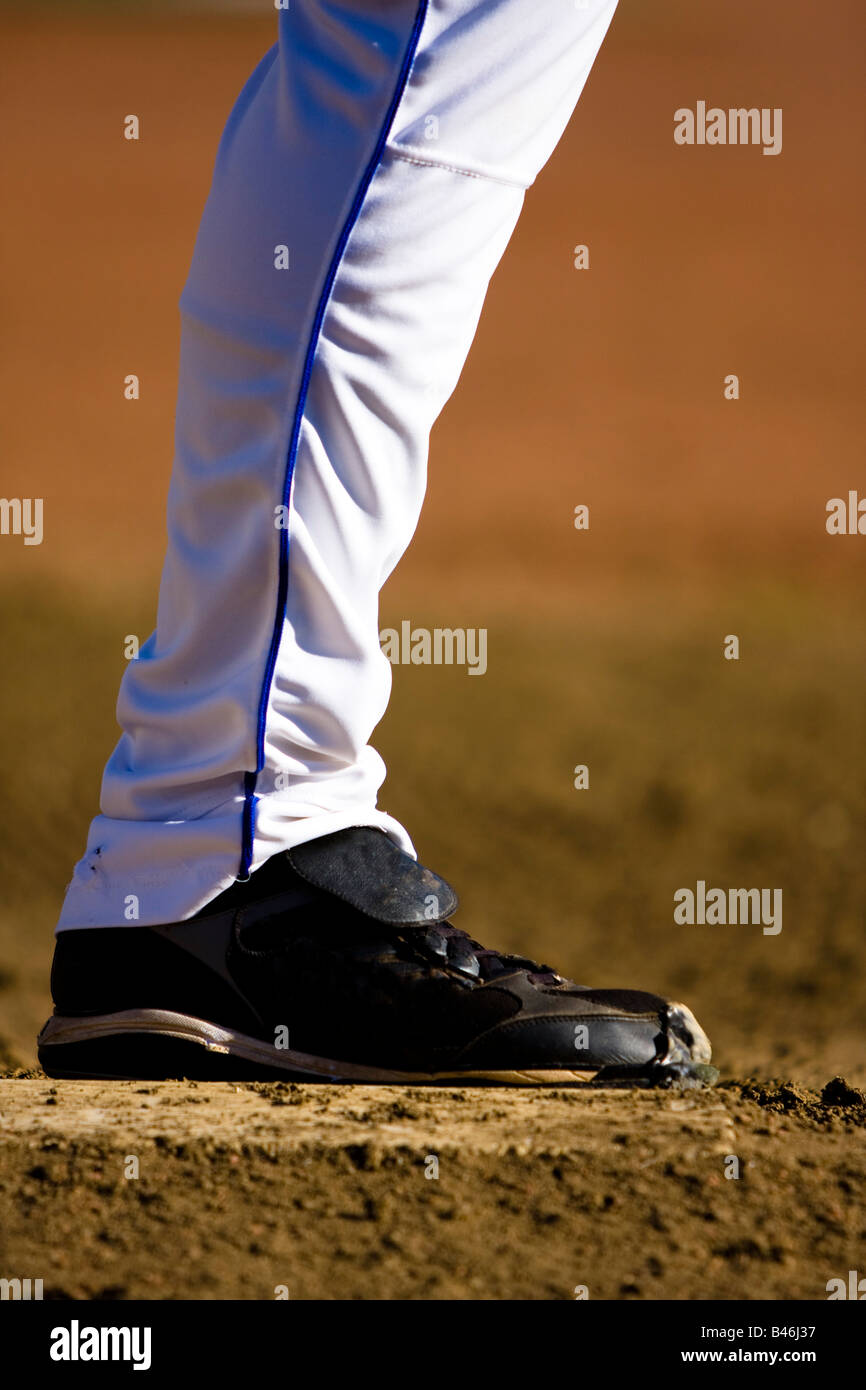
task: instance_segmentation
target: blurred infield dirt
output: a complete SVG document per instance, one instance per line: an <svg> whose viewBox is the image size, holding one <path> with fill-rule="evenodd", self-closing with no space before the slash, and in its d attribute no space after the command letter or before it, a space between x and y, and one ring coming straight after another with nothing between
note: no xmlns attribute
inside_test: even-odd
<svg viewBox="0 0 866 1390"><path fill-rule="evenodd" d="M485 940L547 960L583 982L653 988L687 1000L712 1036L724 1086L683 1096L211 1085L51 1083L33 1071L58 903L95 811L127 633L145 638L154 620L170 462L179 297L223 121L247 74L272 40L273 21L45 7L25 19L5 4L4 146L2 495L45 498L45 543L0 536L0 721L6 794L0 819L0 1187L0 1277L42 1277L50 1297L271 1298L280 1283L296 1298L570 1298L580 1283L596 1298L825 1298L826 1280L863 1265L864 1104L866 979L864 538L826 535L825 502L866 484L861 454L863 346L853 309L863 290L863 125L856 122L866 15L857 0L839 0L819 14L808 1L622 4L568 134L535 188L491 293L463 381L433 435L429 500L415 542L384 594L382 625L487 626L490 668L482 680L452 668L395 668L392 708L374 739L390 767L381 802L408 825L422 857L462 891L458 923ZM672 112L697 101L784 108L784 150L676 148ZM711 886L782 887L784 928L674 926L673 892L702 878ZM120 137L128 111L143 119L138 145ZM141 375L142 400L123 401L126 373ZM722 660L725 634L740 635L741 661ZM723 400L726 373L740 374L741 400ZM590 531L572 528L575 504L591 506ZM572 269L575 244L590 245L590 270ZM575 765L590 766L590 790L573 790ZM123 1179L124 1156L140 1157L140 1180ZM427 1155L440 1157L440 1179L424 1179ZM740 1158L740 1180L725 1179L726 1155Z"/></svg>

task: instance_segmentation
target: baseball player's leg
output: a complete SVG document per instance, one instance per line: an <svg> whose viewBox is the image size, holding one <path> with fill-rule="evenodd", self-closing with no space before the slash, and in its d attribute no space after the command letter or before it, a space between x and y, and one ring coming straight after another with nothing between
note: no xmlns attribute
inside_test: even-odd
<svg viewBox="0 0 866 1390"><path fill-rule="evenodd" d="M64 905L60 928L170 921L193 914L244 871L282 848L355 823L382 825L409 850L407 833L375 807L385 768L368 741L387 704L391 669L378 644L378 591L413 535L423 498L429 428L456 383L475 330L487 285L515 224L524 194L561 134L611 18L615 0L594 0L582 9L567 0L395 0L300 4L280 14L280 42L251 77L227 126L184 295L176 459L169 501L169 539L156 630L126 674L117 708L124 733L106 769L98 817Z"/></svg>
<svg viewBox="0 0 866 1390"><path fill-rule="evenodd" d="M280 43L251 77L225 132L185 294L176 460L169 504L169 542L156 632L124 679L118 710L124 734L105 772L101 809L64 904L53 983L59 1014L42 1038L42 1063L58 1073L105 1069L104 1038L125 1075L176 1065L175 1043L218 1044L233 1058L316 1074L367 1077L466 1073L667 1076L707 1061L707 1042L687 1011L651 994L580 991L543 967L484 950L443 921L457 903L450 886L415 862L406 832L375 806L385 768L367 742L387 703L391 672L378 644L378 591L412 537L423 497L429 427L457 383L489 282L517 220L524 194L560 137L612 16L616 0L421 0L297 5L280 16ZM293 1054L274 1059L274 1030L289 1017Z"/></svg>

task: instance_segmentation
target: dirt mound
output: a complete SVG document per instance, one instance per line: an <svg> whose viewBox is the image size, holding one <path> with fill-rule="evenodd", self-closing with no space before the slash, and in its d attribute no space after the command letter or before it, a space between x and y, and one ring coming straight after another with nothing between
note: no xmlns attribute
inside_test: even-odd
<svg viewBox="0 0 866 1390"><path fill-rule="evenodd" d="M866 1126L866 1093L848 1084L842 1076L831 1079L818 1093L789 1081L773 1083L748 1082L741 1085L732 1082L729 1089L739 1093L743 1100L751 1102L770 1112L792 1116L799 1120L827 1127L837 1126L843 1129Z"/></svg>
<svg viewBox="0 0 866 1390"><path fill-rule="evenodd" d="M5 1273L43 1279L47 1298L275 1298L284 1288L292 1298L490 1298L572 1299L585 1288L590 1298L826 1298L826 1281L856 1267L866 1229L866 1156L851 1145L849 1121L862 1110L862 1098L837 1078L821 1095L788 1086L735 1086L686 1094L319 1086L285 1084L69 1083L15 1078L0 1085L0 1265ZM837 1123L816 1124L813 1109L834 1113Z"/></svg>

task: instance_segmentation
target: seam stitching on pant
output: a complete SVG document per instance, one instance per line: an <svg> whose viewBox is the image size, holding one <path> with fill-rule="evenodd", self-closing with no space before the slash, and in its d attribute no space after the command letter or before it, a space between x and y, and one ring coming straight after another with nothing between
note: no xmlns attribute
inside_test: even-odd
<svg viewBox="0 0 866 1390"><path fill-rule="evenodd" d="M387 145L387 152L394 158L417 166L436 168L460 175L526 191L528 185L518 180L509 179L485 172L456 165L439 160L403 152L403 150L392 145Z"/></svg>
<svg viewBox="0 0 866 1390"><path fill-rule="evenodd" d="M384 154L390 132L409 80L428 9L428 0L419 0L391 98L384 115L374 149L365 167L327 268L308 339L301 382L293 413L281 501L285 507L290 508L294 472L309 386L327 307L351 233L360 215L370 186ZM249 878L254 846L257 777L265 765L265 743L268 707L287 609L289 577L289 532L285 527L279 531L278 587L275 617L256 717L256 769L244 773L244 801L241 832L242 845L238 878Z"/></svg>

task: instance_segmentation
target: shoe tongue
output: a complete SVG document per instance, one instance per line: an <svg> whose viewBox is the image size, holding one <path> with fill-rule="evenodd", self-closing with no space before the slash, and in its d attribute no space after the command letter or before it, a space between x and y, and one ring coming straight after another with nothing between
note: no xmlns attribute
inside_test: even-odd
<svg viewBox="0 0 866 1390"><path fill-rule="evenodd" d="M400 849L385 832L374 827L354 827L295 846L286 852L287 861L298 875L318 889L347 903L357 910L383 924L412 926L440 922L452 914L458 906L457 894L448 883Z"/></svg>

